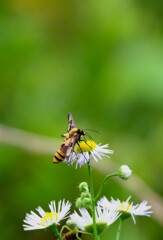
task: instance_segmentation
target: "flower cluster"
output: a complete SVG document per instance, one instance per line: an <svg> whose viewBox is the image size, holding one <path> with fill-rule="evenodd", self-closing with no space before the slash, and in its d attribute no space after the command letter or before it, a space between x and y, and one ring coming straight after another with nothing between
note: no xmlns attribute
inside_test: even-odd
<svg viewBox="0 0 163 240"><path fill-rule="evenodd" d="M24 230L34 230L47 228L52 229L59 240L68 239L66 236L73 234L73 239L81 239L79 234L92 234L95 240L99 239L99 235L108 227L118 219L123 220L129 218L133 219L133 222L136 223L136 216L152 216L151 206L145 201L135 205L131 201L130 203L131 195L126 201L114 200L112 197L110 201L104 196L99 198L106 182L112 177L118 177L126 181L130 176L131 178L132 171L127 165L123 165L115 172L109 174L105 177L97 194L94 194L93 181L91 165L93 160L97 162L104 157L110 157L109 155L113 153L113 150L108 149L108 144L103 145L95 143L92 139L86 140L79 139L81 140L74 143L73 148L70 144L71 158L70 162L65 156L65 163L69 164L76 162L76 168L87 164L88 167L89 183L85 182L80 183L79 186L80 195L76 200L76 207L79 211L69 212L72 204L68 201L60 200L57 205L55 201L51 201L49 205L50 211L44 211L42 207L36 208L37 213L32 211L26 214L23 226ZM76 128L72 128L66 135L66 141L58 151L55 157L56 157L55 164L64 159L64 152L68 147L71 142L70 140L70 136L79 132L84 136L84 132ZM58 225L68 217L66 224L62 227L60 233L58 230ZM116 239L119 240L120 227L118 230ZM64 228L69 232L63 233ZM72 116L70 114L71 122L73 122Z"/></svg>
<svg viewBox="0 0 163 240"><path fill-rule="evenodd" d="M34 230L48 228L53 225L59 225L62 220L69 217L70 220L77 225L78 228L86 232L91 233L93 232L93 223L92 218L88 210L84 208L79 208L80 215L75 210L73 214L68 213L70 212L71 203L68 201L62 200L64 201L59 201L58 206L58 211L57 209L55 201L53 201L49 204L50 212L45 212L40 206L36 209L39 215L32 211L28 214L27 212L24 222L23 226L24 230ZM105 196L98 201L95 211L97 228L99 234L108 226L115 222L119 217L127 218L131 216L135 224L135 216L149 216L152 214L151 207L146 200L137 205L133 205L133 202L129 203L130 197L124 202L121 202L119 199L115 200L112 198L110 202Z"/></svg>

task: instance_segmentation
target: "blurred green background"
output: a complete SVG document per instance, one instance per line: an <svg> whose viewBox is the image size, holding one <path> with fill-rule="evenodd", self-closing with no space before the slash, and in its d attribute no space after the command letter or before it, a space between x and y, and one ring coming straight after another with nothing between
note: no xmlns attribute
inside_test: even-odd
<svg viewBox="0 0 163 240"><path fill-rule="evenodd" d="M65 198L74 203L78 195L78 183L88 180L86 165L77 170L64 164L52 165L53 154L62 141L60 135L66 132L67 126L67 113L72 112L78 126L84 129L89 128L98 130L101 134L91 133L97 142L110 143L110 148L115 150L112 160L118 165L127 164L138 175L156 192L161 196L163 195L162 181L163 163L162 159L163 123L163 1L145 0L115 0L89 1L63 0L59 1L51 0L15 0L5 1L1 0L0 5L0 121L1 124L60 140L54 147L54 152L36 154L5 143L1 139L0 152L0 182L1 186L0 211L0 225L1 239L5 240L14 239L32 239L39 240L55 238L50 231L23 231L22 223L26 213L40 205L47 210L47 204L53 199L57 200ZM146 240L163 239L163 231L160 223L151 218L139 217L135 226L130 219L124 224L121 239L141 239ZM132 193L112 180L105 188L104 195L126 200ZM116 223L103 233L101 239L115 239L115 233L118 225ZM97 191L104 176L105 175L94 170L95 191ZM132 200L136 203L140 201L139 196L132 194ZM110 170L108 161L108 174ZM100 161L99 166L104 163Z"/></svg>

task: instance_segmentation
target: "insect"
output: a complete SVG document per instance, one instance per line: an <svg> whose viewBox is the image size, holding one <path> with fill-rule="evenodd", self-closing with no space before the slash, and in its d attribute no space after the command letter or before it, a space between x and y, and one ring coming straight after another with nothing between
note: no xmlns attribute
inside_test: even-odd
<svg viewBox="0 0 163 240"><path fill-rule="evenodd" d="M59 163L63 161L65 158L68 163L71 163L72 156L74 151L74 147L76 143L77 143L82 139L80 138L86 134L84 131L85 130L79 130L81 129L77 128L76 124L73 118L71 113L69 113L68 116L68 131L67 133L62 135L64 137L64 141L63 143L54 155L53 162L54 163Z"/></svg>

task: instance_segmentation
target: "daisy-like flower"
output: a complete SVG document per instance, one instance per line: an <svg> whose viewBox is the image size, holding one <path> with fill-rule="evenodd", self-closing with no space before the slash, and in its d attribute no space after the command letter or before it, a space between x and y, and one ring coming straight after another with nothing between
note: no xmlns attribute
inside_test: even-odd
<svg viewBox="0 0 163 240"><path fill-rule="evenodd" d="M104 209L99 206L97 206L95 211L97 230L98 234L99 234L107 227L116 221L120 214L119 213L115 211L111 211L107 209ZM84 208L79 208L80 214L80 215L75 211L74 213L70 215L70 220L75 223L76 223L77 227L84 231L92 234L93 232L93 220L88 211Z"/></svg>
<svg viewBox="0 0 163 240"><path fill-rule="evenodd" d="M131 195L125 202L121 202L119 199L115 200L112 197L111 201L108 201L108 200L105 196L99 200L98 203L102 208L119 212L120 214L121 212L121 217L124 219L129 217L133 217L132 218L135 224L136 224L135 216L149 216L152 214L151 207L152 206L148 205L147 201L144 201L139 204L133 205L133 202L130 203L129 201L131 197Z"/></svg>
<svg viewBox="0 0 163 240"><path fill-rule="evenodd" d="M39 215L32 211L31 212L26 214L26 217L25 217L23 226L24 230L34 230L47 228L51 226L52 225L59 225L60 221L66 218L69 213L70 207L71 207L71 203L69 201L65 202L65 200L61 201L61 199L58 203L58 207L57 209L55 201L51 201L49 205L50 211L51 212L45 212L40 206L36 209L39 214Z"/></svg>
<svg viewBox="0 0 163 240"><path fill-rule="evenodd" d="M113 153L113 150L108 149L109 144L102 145L100 144L96 144L93 140L89 139L90 140L84 140L80 141L75 145L73 159L72 163L73 162L77 159L76 163L76 167L80 166L80 167L87 163L90 160L95 160L97 163L98 161L98 160L102 159L103 156L107 157L111 157L108 155Z"/></svg>

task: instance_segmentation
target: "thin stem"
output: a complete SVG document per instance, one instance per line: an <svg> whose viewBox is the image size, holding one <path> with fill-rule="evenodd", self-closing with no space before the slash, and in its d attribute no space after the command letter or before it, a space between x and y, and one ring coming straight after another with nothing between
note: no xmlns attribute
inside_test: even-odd
<svg viewBox="0 0 163 240"><path fill-rule="evenodd" d="M56 226L57 225L52 225L51 228L55 234L57 238L57 239L62 240L62 238Z"/></svg>
<svg viewBox="0 0 163 240"><path fill-rule="evenodd" d="M110 178L114 176L119 176L119 173L118 172L114 172L114 173L107 175L104 179L98 192L95 198L95 201L97 201L97 200L101 194L102 190L103 190L104 186L108 180Z"/></svg>
<svg viewBox="0 0 163 240"><path fill-rule="evenodd" d="M117 232L116 236L116 240L120 240L121 229L122 223L122 219L120 217L120 220Z"/></svg>
<svg viewBox="0 0 163 240"><path fill-rule="evenodd" d="M90 184L90 190L92 201L92 210L91 208L92 212L93 224L94 240L99 240L99 238L97 232L96 220L95 211L95 200L94 195L93 180L92 171L90 163L90 162L89 160L87 165L88 165L89 180Z"/></svg>

